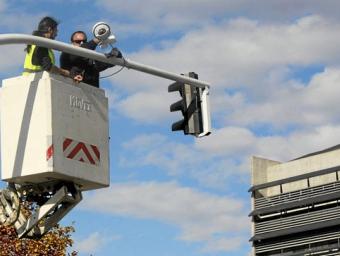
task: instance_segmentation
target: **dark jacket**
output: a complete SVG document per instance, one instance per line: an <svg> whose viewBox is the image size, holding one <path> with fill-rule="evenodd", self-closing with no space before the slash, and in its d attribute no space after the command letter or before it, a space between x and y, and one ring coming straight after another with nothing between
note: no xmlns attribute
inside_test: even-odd
<svg viewBox="0 0 340 256"><path fill-rule="evenodd" d="M63 52L60 57L60 64L61 68L65 69L70 71L72 77L80 73L83 77L83 82L98 88L99 86L99 73L104 70L108 68L113 67L114 65L101 62L82 57L66 53ZM92 40L82 44L81 47L88 49L95 50L97 44Z"/></svg>
<svg viewBox="0 0 340 256"><path fill-rule="evenodd" d="M44 71L50 71L51 67L52 69L53 64L49 56L48 49L43 47L36 46L33 53L32 58L32 64L34 65L41 66ZM32 35L42 37L44 37L42 32L40 31L33 31ZM28 52L33 49L31 45L27 45L26 51Z"/></svg>

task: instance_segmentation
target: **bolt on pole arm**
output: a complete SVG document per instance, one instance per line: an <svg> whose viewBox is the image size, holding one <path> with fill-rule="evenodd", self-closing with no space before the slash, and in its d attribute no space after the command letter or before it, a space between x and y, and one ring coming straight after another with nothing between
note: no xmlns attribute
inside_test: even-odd
<svg viewBox="0 0 340 256"><path fill-rule="evenodd" d="M194 85L201 88L210 87L209 83L204 81L198 80L180 75L150 66L135 62L128 59L112 58L108 58L103 54L87 49L70 45L62 42L41 37L29 35L21 34L0 34L0 45L15 44L31 44L56 50L83 57L88 58L107 63L122 66L145 73L175 81L189 84Z"/></svg>

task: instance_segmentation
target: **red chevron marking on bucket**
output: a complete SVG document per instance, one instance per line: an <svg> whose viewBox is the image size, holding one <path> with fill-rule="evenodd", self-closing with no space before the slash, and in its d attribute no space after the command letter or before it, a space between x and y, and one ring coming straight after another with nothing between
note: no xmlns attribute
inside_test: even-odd
<svg viewBox="0 0 340 256"><path fill-rule="evenodd" d="M95 165L99 165L100 161L100 152L97 146L73 140L69 138L65 138L63 142L63 152L65 157L71 159L76 160L81 162Z"/></svg>
<svg viewBox="0 0 340 256"><path fill-rule="evenodd" d="M53 148L53 144L49 146L46 152L46 160L48 161L53 155L54 149Z"/></svg>

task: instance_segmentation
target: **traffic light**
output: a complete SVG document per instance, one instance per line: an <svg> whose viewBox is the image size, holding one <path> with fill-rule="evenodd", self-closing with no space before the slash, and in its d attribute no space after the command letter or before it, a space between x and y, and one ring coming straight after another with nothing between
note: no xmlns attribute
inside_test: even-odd
<svg viewBox="0 0 340 256"><path fill-rule="evenodd" d="M178 91L183 98L170 106L170 112L178 111L182 111L183 119L172 124L172 131L178 131L183 130L184 134L190 134L199 137L208 136L211 132L210 116L209 95L209 88L207 87L203 88L192 85L179 82L176 82L168 86L168 92ZM187 75L192 78L198 79L198 74L191 72Z"/></svg>

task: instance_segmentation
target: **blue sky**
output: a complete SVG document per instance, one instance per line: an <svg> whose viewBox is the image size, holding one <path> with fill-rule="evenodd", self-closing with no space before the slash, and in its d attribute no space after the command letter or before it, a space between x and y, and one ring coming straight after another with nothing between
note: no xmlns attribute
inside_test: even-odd
<svg viewBox="0 0 340 256"><path fill-rule="evenodd" d="M198 139L171 131L171 124L180 118L180 113L169 113L169 105L180 98L174 93L168 94L167 87L171 81L127 69L100 82L110 99L110 136L111 188L84 193L84 200L61 222L65 225L75 222L74 247L81 255L162 256L213 256L228 255L246 256L250 254L250 220L247 216L250 211L250 196L247 191L250 186L250 156L254 155L284 161L337 144L340 140L340 110L338 106L340 90L340 22L339 1L293 0L231 1L227 0L171 0L117 1L101 0L49 0L0 0L0 33L31 33L42 16L51 15L60 21L58 40L68 43L71 32L81 29L90 33L92 26L99 21L108 21L118 40L117 45L128 59L180 74L195 71L201 79L211 83L211 101L213 133L206 138ZM23 45L0 46L0 80L20 74L24 57ZM116 71L118 66L102 74L107 75Z"/></svg>

